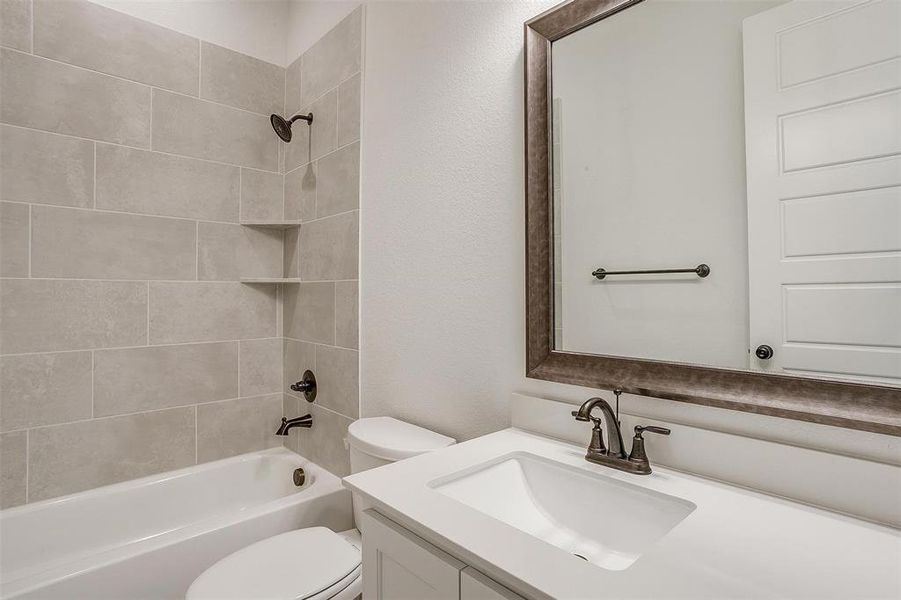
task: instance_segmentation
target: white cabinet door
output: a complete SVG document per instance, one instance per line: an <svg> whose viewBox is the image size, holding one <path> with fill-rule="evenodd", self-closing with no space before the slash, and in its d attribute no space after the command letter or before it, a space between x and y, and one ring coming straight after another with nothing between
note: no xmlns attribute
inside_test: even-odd
<svg viewBox="0 0 901 600"><path fill-rule="evenodd" d="M363 542L363 600L458 600L460 596L460 572L466 565L371 509L364 511L362 528Z"/></svg>
<svg viewBox="0 0 901 600"><path fill-rule="evenodd" d="M748 191L751 367L759 370L797 373L898 384L901 380L901 3L897 0L795 1L747 18L744 23L744 63ZM763 343L772 347L775 355L767 361L756 358L754 350Z"/></svg>
<svg viewBox="0 0 901 600"><path fill-rule="evenodd" d="M471 567L467 567L461 572L460 583L460 600L525 600L522 596L518 595Z"/></svg>

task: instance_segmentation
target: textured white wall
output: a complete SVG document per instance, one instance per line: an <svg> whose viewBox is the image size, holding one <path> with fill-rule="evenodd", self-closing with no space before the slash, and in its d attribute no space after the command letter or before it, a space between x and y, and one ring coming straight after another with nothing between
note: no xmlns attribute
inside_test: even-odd
<svg viewBox="0 0 901 600"><path fill-rule="evenodd" d="M524 378L524 244L522 30L524 21L556 3L550 2L373 2L366 5L361 221L361 408L363 416L391 415L464 440L508 426L510 391L576 403L598 393L591 389ZM892 462L901 461L901 439L788 420L627 395L622 402L631 414Z"/></svg>
<svg viewBox="0 0 901 600"><path fill-rule="evenodd" d="M286 65L286 46L289 0L92 0L97 3L188 35L282 66Z"/></svg>
<svg viewBox="0 0 901 600"><path fill-rule="evenodd" d="M363 415L390 414L463 439L507 426L509 393L523 377L523 156L522 55L523 22L554 2L448 2L426 3L374 2L367 5L364 90L361 237L361 361Z"/></svg>

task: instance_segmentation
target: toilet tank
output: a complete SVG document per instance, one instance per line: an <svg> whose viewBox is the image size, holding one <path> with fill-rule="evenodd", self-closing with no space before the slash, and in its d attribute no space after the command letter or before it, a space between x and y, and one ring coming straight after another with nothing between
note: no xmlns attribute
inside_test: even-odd
<svg viewBox="0 0 901 600"><path fill-rule="evenodd" d="M355 420L348 428L348 439L350 447L350 461L351 473L356 473L449 446L455 443L454 439L415 425L389 417L372 417ZM354 515L358 528L361 521L359 517L362 511L366 508L358 497L354 496Z"/></svg>

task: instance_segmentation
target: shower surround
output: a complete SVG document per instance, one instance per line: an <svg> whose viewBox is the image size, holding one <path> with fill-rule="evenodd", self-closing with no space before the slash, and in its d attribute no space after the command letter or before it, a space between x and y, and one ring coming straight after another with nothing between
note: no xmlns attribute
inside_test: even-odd
<svg viewBox="0 0 901 600"><path fill-rule="evenodd" d="M284 392L294 371L316 367L324 391L350 361L335 356L338 337L308 337L306 333L322 315L319 304L306 304L308 285L241 284L240 278L292 276L320 281L351 252L355 268L335 275L354 290L333 291L332 327L356 331L357 199L353 204L353 227L336 232L326 216L348 178L347 162L328 159L350 146L337 144L338 132L354 120L359 140L359 114L339 120L342 98L314 98L320 134L313 130L313 163L306 154L307 140L299 133L289 146L279 141L269 125L269 113L285 111L286 85L299 85L288 70L85 1L3 0L0 33L0 410L0 507L14 506L282 444L274 433L282 414L305 408ZM315 407L317 444L302 447L307 457L338 472L344 463L327 443L347 428L344 417L328 410L338 399L323 392L324 408ZM297 214L311 224L291 231L241 226L240 221L281 220ZM306 179L298 196L283 166L289 160L293 171L306 164L319 177ZM310 81L321 81L334 56L309 58ZM283 295L291 322L282 327ZM297 450L297 433L288 442Z"/></svg>

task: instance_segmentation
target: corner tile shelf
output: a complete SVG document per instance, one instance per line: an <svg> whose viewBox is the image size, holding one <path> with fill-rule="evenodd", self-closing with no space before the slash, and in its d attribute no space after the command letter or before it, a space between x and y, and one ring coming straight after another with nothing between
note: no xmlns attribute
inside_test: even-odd
<svg viewBox="0 0 901 600"><path fill-rule="evenodd" d="M240 223L243 226L282 230L298 227L302 224L299 220L288 220L284 221L244 221ZM240 282L244 284L298 284L301 282L300 278L285 278L250 277L246 278L241 278Z"/></svg>
<svg viewBox="0 0 901 600"><path fill-rule="evenodd" d="M301 283L301 278L241 278L239 282L247 284L288 284Z"/></svg>
<svg viewBox="0 0 901 600"><path fill-rule="evenodd" d="M240 223L242 226L265 228L276 229L288 229L301 226L301 221L297 220L290 220L286 221L244 221Z"/></svg>

